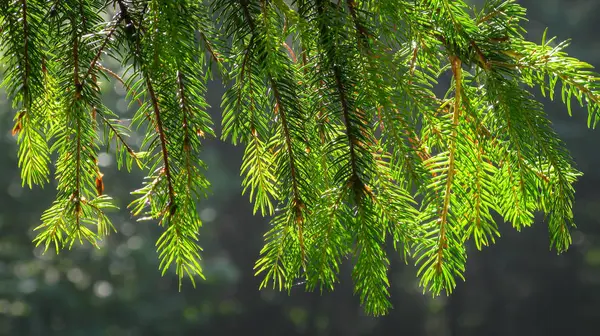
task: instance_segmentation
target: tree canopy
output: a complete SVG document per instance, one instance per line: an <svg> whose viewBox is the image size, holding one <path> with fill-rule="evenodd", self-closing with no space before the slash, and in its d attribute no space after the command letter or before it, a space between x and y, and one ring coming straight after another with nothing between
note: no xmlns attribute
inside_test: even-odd
<svg viewBox="0 0 600 336"><path fill-rule="evenodd" d="M173 265L180 279L202 277L201 249L196 242L202 225L196 203L210 191L201 152L203 139L217 136L206 110L206 83L216 75L228 88L222 99L221 138L246 148L241 167L244 189L257 212L272 218L255 272L264 278L262 285L287 290L300 282L309 290L333 290L342 261L352 259L355 290L368 313L379 315L389 310L388 244L417 266L422 288L435 294L451 291L464 274L469 241L480 249L499 238L498 221L510 222L517 230L532 225L536 211L545 214L551 247L560 252L569 248L575 180L580 174L530 88L554 99L557 90L570 113L572 100L588 109L588 126L594 127L600 110L600 76L587 64L565 54L567 43L543 36L540 44L524 39L525 9L514 1L488 0L480 10L460 0L375 1L285 0L85 0L13 0L0 2L2 63L6 64L3 83L17 110L13 132L19 144L18 154L23 184L31 187L56 181L57 199L41 217L34 243L58 250L82 241L95 245L114 228L107 213L117 205L106 193L97 155L104 149L115 154L119 168L131 169L134 164L149 173L129 207L140 220L155 220L165 229L157 244L163 274ZM104 106L101 81L120 81L137 110L131 122ZM109 57L118 60L125 70L109 69L101 64Z"/></svg>

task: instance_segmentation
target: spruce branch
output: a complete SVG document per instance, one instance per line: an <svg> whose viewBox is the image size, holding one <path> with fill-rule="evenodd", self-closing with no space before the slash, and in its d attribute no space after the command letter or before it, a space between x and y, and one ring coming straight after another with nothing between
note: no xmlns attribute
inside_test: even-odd
<svg viewBox="0 0 600 336"><path fill-rule="evenodd" d="M448 243L446 233L448 222L449 210L452 193L452 188L454 176L456 172L455 166L456 144L458 134L456 130L460 119L461 108L462 65L460 60L455 56L451 56L450 59L454 81L455 90L454 103L452 118L453 133L450 138L449 155L445 190L443 194L443 203L440 218L440 228L438 248L436 260L434 267L439 276L442 272L443 262L443 252Z"/></svg>
<svg viewBox="0 0 600 336"><path fill-rule="evenodd" d="M6 37L0 41L0 46L3 54L2 59L8 67L2 85L6 87L8 95L13 99L13 105L20 110L16 113L12 134L17 136L19 164L21 171L22 185L26 184L31 188L34 184L42 186L49 181L49 174L50 155L46 135L46 116L47 110L43 98L45 91L45 79L46 75L38 65L45 57L43 34L44 25L39 16L44 7L41 1L17 0L0 4L0 12L2 16L0 29Z"/></svg>
<svg viewBox="0 0 600 336"><path fill-rule="evenodd" d="M551 246L561 253L571 244L569 230L573 225L574 182L581 175L540 104L528 90L535 86L552 99L559 93L570 114L573 98L588 111L588 126L594 127L600 114L600 77L588 64L566 54L568 41L559 43L543 35L541 44L525 40L525 9L514 0L489 0L479 11L462 0L398 1L261 0L81 1L10 0L0 2L0 49L6 68L2 84L16 109L12 131L18 144L18 159L23 185L42 185L49 181L51 154L55 154L57 196L37 226L35 244L60 249L86 240L93 245L114 229L105 212L116 208L107 191L97 159L100 148L115 145L117 167L137 165L148 173L129 208L141 220L156 220L164 229L156 244L163 275L173 266L178 280L204 278L198 237L202 223L196 207L210 189L201 155L205 138L215 136L206 98L208 81L218 74L227 86L221 102L221 139L245 146L241 166L242 190L262 215L273 216L255 269L264 286L290 291L297 279L305 280L307 290L334 288L343 261L353 263L354 292L369 314L382 315L390 309L388 244L417 264L421 287L435 294L452 291L466 269L467 247L472 241L478 250L493 243L501 235L494 212L518 230L534 224L535 213L542 212L548 225ZM102 103L100 77L123 84L129 101L138 108L130 124ZM102 65L107 57L120 61L123 72ZM142 136L140 149L126 141L132 131ZM433 92L449 77L451 86L443 97Z"/></svg>
<svg viewBox="0 0 600 336"><path fill-rule="evenodd" d="M176 210L174 184L170 166L168 149L167 146L167 139L161 116L161 112L158 104L158 100L152 83L149 76L146 73L144 80L146 84L151 105L154 119L156 123L156 128L158 133L158 137L160 145L160 151L162 158L163 170L160 172L165 175L168 191L168 202L167 206L170 212L174 213Z"/></svg>

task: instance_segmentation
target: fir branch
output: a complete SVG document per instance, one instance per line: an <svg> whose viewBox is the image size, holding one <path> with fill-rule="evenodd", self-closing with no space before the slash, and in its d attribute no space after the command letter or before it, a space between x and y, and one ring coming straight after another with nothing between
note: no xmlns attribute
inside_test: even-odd
<svg viewBox="0 0 600 336"><path fill-rule="evenodd" d="M58 249L86 240L94 245L113 228L104 212L116 207L106 194L97 158L100 146L116 144L117 168L134 162L150 171L142 187L132 193L139 197L130 205L133 214L156 220L165 228L156 245L163 275L173 264L180 283L184 276L203 278L198 233L202 225L196 201L205 196L210 185L203 172L207 165L199 158L205 137L214 135L205 97L213 65L228 87L222 99L222 139L245 145L241 168L243 192L263 215L274 215L254 270L265 277L260 285L290 290L297 278L305 278L307 289L334 289L343 259L352 255L354 289L368 313L381 316L390 308L387 245L391 244L407 258L414 256L421 286L435 294L452 291L466 268L466 246L472 238L477 248L493 243L500 233L492 213L497 212L518 230L533 223L536 210L545 213L552 247L561 252L571 244L569 230L573 225L574 183L580 174L541 106L522 85L537 86L553 100L557 84L569 114L573 98L588 111L588 126L595 126L600 117L600 77L589 65L566 54L567 42L554 44L553 39L538 44L524 40L525 9L513 0L489 0L479 11L462 0L400 1L306 0L289 3L282 0L139 1L13 0L0 2L0 49L6 68L2 84L17 110L12 134L17 137L19 164L24 185L43 184L48 181L50 154L56 152L57 198L41 217L34 243ZM97 75L123 83L129 100L140 105L131 122L143 139L140 153L126 142L130 127L104 105ZM105 56L115 58L126 68L124 78L101 64ZM437 97L434 90L448 73L453 79L445 97Z"/></svg>
<svg viewBox="0 0 600 336"><path fill-rule="evenodd" d="M124 136L120 131L115 128L115 127L102 111L97 111L97 113L100 117L103 122L110 130L114 135L120 145L124 147L129 155L135 160L139 167L143 167L143 164L133 148L125 141Z"/></svg>
<svg viewBox="0 0 600 336"><path fill-rule="evenodd" d="M98 66L97 62L98 62L102 54L105 50L112 38L119 24L123 20L123 16L121 11L115 15L115 17L109 25L112 24L112 27L105 33L106 35L93 58L86 72L80 81L85 82L87 79L93 72L96 66Z"/></svg>
<svg viewBox="0 0 600 336"><path fill-rule="evenodd" d="M341 76L339 67L334 66L333 72L337 90L339 97L342 109L343 117L346 129L346 134L348 138L350 159L350 163L352 171L352 176L349 181L360 183L360 178L358 172L357 164L356 151L355 147L358 143L357 139L355 139L353 126L351 122L346 90L345 89L341 81Z"/></svg>
<svg viewBox="0 0 600 336"><path fill-rule="evenodd" d="M136 100L139 106L142 106L143 104L142 100L139 98L140 94L134 91L123 79L123 78L113 71L100 65L95 66L100 70L101 70L105 72L122 84L125 89L129 92L131 96L135 97L139 97ZM146 119L151 120L150 116L148 114Z"/></svg>
<svg viewBox="0 0 600 336"><path fill-rule="evenodd" d="M45 74L41 67L37 66L45 57L44 43L42 38L44 26L39 17L43 5L38 1L17 0L0 4L0 10L2 17L0 28L6 38L0 41L0 46L3 54L2 59L7 67L2 84L7 89L7 93L13 100L13 106L20 108L15 117L12 134L17 135L19 164L21 171L22 185L26 184L31 188L33 184L44 185L49 179L49 171L50 155L46 135L46 111L43 98L45 91Z"/></svg>
<svg viewBox="0 0 600 336"><path fill-rule="evenodd" d="M30 68L31 66L29 56L29 48L28 44L29 40L29 29L27 17L27 0L21 0L22 12L23 36L23 62L25 67L25 71L23 73L23 80L24 102L25 106L29 106L31 97L30 98L29 86Z"/></svg>
<svg viewBox="0 0 600 336"><path fill-rule="evenodd" d="M292 187L293 193L292 204L296 216L295 221L298 226L298 237L300 246L302 263L304 263L306 258L306 252L305 252L303 227L304 217L303 213L305 206L299 191L297 169L294 155L292 147L292 140L290 133L289 126L285 109L285 103L283 103L276 83L273 78L269 78L275 99L279 108L279 113L284 134L286 149L288 153Z"/></svg>
<svg viewBox="0 0 600 336"><path fill-rule="evenodd" d="M450 138L449 153L449 159L448 164L445 190L443 194L443 204L441 210L439 240L435 266L438 275L442 275L444 249L448 244L446 235L450 202L452 195L452 188L454 176L456 172L455 167L456 143L458 134L456 130L460 119L461 105L461 96L462 74L461 61L455 56L451 56L450 59L454 78L455 92L453 112L452 122L453 128L453 133Z"/></svg>
<svg viewBox="0 0 600 336"><path fill-rule="evenodd" d="M169 202L167 206L169 207L171 212L175 212L176 208L175 197L174 184L169 162L169 156L167 146L167 140L163 124L156 94L152 83L148 75L144 73L144 81L145 81L152 108L153 116L156 123L156 127L160 144L160 150L162 157L162 162L164 170L162 173L164 173L167 183Z"/></svg>
<svg viewBox="0 0 600 336"><path fill-rule="evenodd" d="M290 243L288 242L291 225L295 225L299 250L299 263L306 270L306 251L304 237L304 232L306 205L300 190L300 184L305 184L301 180L296 151L291 141L301 142L302 138L295 135L293 140L291 127L297 127L298 120L294 121L295 126L290 119L292 115L288 113L288 109L298 109L295 95L293 82L283 74L274 74L268 63L275 64L280 56L280 50L271 48L280 48L284 43L270 44L268 31L264 31L265 38L258 38L259 30L266 26L271 17L266 3L262 1L262 16L264 21L258 26L251 15L248 2L242 1L240 5L245 22L249 28L257 48L266 53L267 65L263 70L267 81L270 85L275 102L274 108L280 118L285 156L275 154L275 159L281 158L286 161L285 167L280 167L278 171L285 171L289 168L289 178L291 185L291 196L288 201L282 194L280 200L286 202L290 212L286 214L288 210L284 209L283 213L274 219L273 240L265 246L261 254L265 256L257 263L258 273L268 270L264 281L261 286L265 286L268 281L272 278L274 287L277 283L282 287L281 278L275 277L279 268L283 267L286 280L286 289L291 287L292 274L297 273L295 263L279 266L282 248ZM281 60L282 69L291 70L286 60ZM295 120L303 113L299 111L293 112ZM287 193L285 186L283 186L283 193Z"/></svg>
<svg viewBox="0 0 600 336"><path fill-rule="evenodd" d="M355 0L346 0L346 4L348 8L350 14L355 27L358 38L359 43L362 43L362 45L359 45L359 49L362 48L367 48L368 50L370 34L367 28L361 21L359 17L357 8L357 4Z"/></svg>

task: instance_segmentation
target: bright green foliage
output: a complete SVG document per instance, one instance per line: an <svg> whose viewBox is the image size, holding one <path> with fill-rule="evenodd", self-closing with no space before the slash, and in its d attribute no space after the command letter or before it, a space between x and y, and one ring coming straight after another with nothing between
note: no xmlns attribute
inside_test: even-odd
<svg viewBox="0 0 600 336"><path fill-rule="evenodd" d="M416 262L422 287L434 293L451 292L466 268L466 246L471 240L479 250L499 237L498 221L508 221L518 230L533 223L535 212L543 212L548 225L551 246L562 252L571 244L573 184L579 173L537 101L526 87L536 87L553 99L557 85L570 114L572 99L588 109L590 126L596 125L600 111L600 75L589 71L592 66L567 56L564 44L543 38L541 45L523 40L525 10L513 1L489 0L481 11L470 7L463 1L331 0L216 0L208 1L178 0L13 0L0 2L2 33L0 41L6 70L3 83L18 110L13 131L19 143L19 159L24 185L48 183L53 158L58 198L44 214L34 242L59 249L85 239L93 244L113 229L104 211L116 207L104 192L96 155L103 147L115 146L119 167L135 163L149 173L130 208L135 215L158 221L165 231L157 243L163 273L173 264L179 277L203 277L197 238L201 222L195 204L209 189L200 157L203 137L214 136L205 98L207 82L215 71L228 85L222 101L222 138L246 146L242 164L243 190L261 213L273 217L256 270L264 279L262 285L288 290L301 278L309 290L334 288L342 261L351 257L356 291L369 314L380 315L389 310L388 245ZM101 79L122 81L133 104L140 104L132 123L144 136L139 152L128 143L129 126L102 104L99 83ZM100 64L107 57L116 58L126 68L125 79Z"/></svg>

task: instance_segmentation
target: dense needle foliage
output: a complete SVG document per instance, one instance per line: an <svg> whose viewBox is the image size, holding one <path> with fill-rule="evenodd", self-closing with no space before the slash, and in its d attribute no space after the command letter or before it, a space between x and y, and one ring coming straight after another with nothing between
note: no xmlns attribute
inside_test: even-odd
<svg viewBox="0 0 600 336"><path fill-rule="evenodd" d="M469 240L480 249L499 237L498 221L506 221L518 229L532 225L536 211L544 214L552 247L561 252L571 244L573 184L579 174L573 167L572 159L529 89L536 88L553 99L557 90L570 113L572 100L588 109L588 126L595 126L600 108L600 76L590 71L591 66L565 54L566 43L543 37L540 45L523 39L525 10L513 1L489 0L482 9L471 8L462 0L349 0L341 1L319 0L5 0L0 2L2 60L6 69L3 83L17 110L13 132L19 144L19 162L24 186L43 185L50 181L51 165L57 185L56 200L42 216L34 243L59 250L85 240L93 244L114 229L105 212L116 206L106 194L96 155L104 149L115 153L119 167L139 166L149 172L129 208L141 219L156 220L165 229L157 244L163 274L173 265L180 278L203 276L197 239L201 222L195 206L209 189L201 156L202 140L215 136L205 100L207 82L216 73L228 87L222 101L222 138L245 147L242 166L243 188L259 213L270 217L272 225L255 269L265 285L288 290L301 279L308 289L333 289L342 261L352 259L355 290L369 314L382 315L389 309L388 245L416 263L422 287L435 294L451 291L464 274ZM100 81L118 80L126 87L131 103L139 107L131 123L103 106ZM124 77L101 64L109 57L122 62ZM139 147L127 139L132 127L144 136Z"/></svg>

